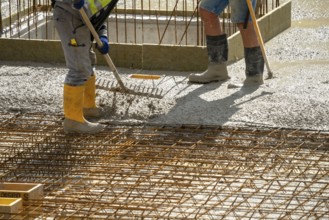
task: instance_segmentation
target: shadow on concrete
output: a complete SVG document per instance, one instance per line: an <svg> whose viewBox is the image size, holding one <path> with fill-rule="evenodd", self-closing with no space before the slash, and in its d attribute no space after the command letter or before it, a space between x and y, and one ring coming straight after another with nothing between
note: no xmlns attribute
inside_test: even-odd
<svg viewBox="0 0 329 220"><path fill-rule="evenodd" d="M236 100L240 99L245 96L249 95L255 92L260 86L253 86L243 87L235 89L236 91L227 96L223 98L215 99L213 101L209 101L202 98L202 96L209 92L213 92L216 89L219 93L222 89L217 89L219 88L227 85L223 82L219 82L217 83L212 83L200 86L196 89L191 91L187 95L177 98L175 106L165 115L161 116L161 121L163 121L170 124L174 123L179 124L189 123L196 124L210 124L223 125L227 122L229 122L232 115L233 115L242 108L238 107L247 102L250 102L262 96L271 94L264 92L256 96L253 96L249 99L242 102L236 103ZM192 85L189 83L185 89L185 90Z"/></svg>

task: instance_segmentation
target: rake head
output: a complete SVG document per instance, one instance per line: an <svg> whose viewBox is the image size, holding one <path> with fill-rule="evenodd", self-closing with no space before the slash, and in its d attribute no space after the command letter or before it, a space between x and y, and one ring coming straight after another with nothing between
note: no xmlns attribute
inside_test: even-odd
<svg viewBox="0 0 329 220"><path fill-rule="evenodd" d="M124 83L125 88L121 87L118 82L114 81L115 80L110 80L98 78L96 81L96 87L99 89L115 92L117 92L134 95L143 96L161 99L164 95L164 91L162 89L136 85L127 83Z"/></svg>

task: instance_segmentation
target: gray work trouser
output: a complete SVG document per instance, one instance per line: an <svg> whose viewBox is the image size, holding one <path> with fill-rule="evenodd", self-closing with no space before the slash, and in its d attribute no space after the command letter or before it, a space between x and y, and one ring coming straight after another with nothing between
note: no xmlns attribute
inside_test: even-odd
<svg viewBox="0 0 329 220"><path fill-rule="evenodd" d="M66 64L69 70L65 78L64 83L69 85L76 86L83 85L89 78L94 72L94 66L96 62L96 56L92 48L91 34L87 26L83 24L82 20L80 16L79 11L73 9L69 3L56 2L54 9L54 20L55 26L60 37L65 56Z"/></svg>

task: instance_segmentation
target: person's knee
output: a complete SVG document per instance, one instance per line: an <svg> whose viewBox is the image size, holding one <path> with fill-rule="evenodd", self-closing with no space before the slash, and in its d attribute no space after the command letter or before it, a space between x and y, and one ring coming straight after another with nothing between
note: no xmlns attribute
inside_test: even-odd
<svg viewBox="0 0 329 220"><path fill-rule="evenodd" d="M254 29L253 24L252 22L249 22L246 29L244 27L244 23L237 23L237 25L240 31L244 46L248 48L251 47L255 47L259 46L259 44L256 33Z"/></svg>
<svg viewBox="0 0 329 220"><path fill-rule="evenodd" d="M214 13L208 11L200 7L199 9L199 13L201 18L203 22L212 22L217 20L218 18L218 16Z"/></svg>
<svg viewBox="0 0 329 220"><path fill-rule="evenodd" d="M94 70L92 67L88 68L88 70L86 69L82 69L72 68L70 66L64 80L64 83L73 86L79 86L85 84L85 83L91 76L95 71Z"/></svg>

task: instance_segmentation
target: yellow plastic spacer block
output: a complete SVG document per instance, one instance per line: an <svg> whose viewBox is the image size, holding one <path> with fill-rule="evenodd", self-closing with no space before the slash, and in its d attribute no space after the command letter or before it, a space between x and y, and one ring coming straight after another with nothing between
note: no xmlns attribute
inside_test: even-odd
<svg viewBox="0 0 329 220"><path fill-rule="evenodd" d="M17 213L23 208L22 199L20 198L0 198L0 213Z"/></svg>
<svg viewBox="0 0 329 220"><path fill-rule="evenodd" d="M155 75L139 74L133 74L129 76L131 77L130 78L145 79L152 79L154 80L162 78L160 77L162 76Z"/></svg>
<svg viewBox="0 0 329 220"><path fill-rule="evenodd" d="M23 205L28 205L30 200L41 199L43 196L43 184L23 183L1 183L0 186L0 198L2 197L17 198L21 198L23 203Z"/></svg>

